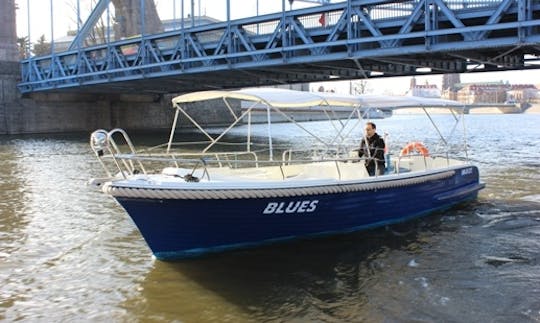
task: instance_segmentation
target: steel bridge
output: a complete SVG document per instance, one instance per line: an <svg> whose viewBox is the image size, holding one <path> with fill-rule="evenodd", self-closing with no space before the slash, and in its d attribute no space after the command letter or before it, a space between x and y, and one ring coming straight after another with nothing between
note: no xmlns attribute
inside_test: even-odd
<svg viewBox="0 0 540 323"><path fill-rule="evenodd" d="M178 30L117 41L91 47L81 47L45 56L29 58L21 62L22 81L17 85L22 93L42 91L64 92L68 91L98 93L146 93L153 94L174 93L201 90L322 81L417 75L533 69L540 68L540 0L396 0L392 1L370 0L349 1L329 3L314 7L204 25L182 28Z"/></svg>

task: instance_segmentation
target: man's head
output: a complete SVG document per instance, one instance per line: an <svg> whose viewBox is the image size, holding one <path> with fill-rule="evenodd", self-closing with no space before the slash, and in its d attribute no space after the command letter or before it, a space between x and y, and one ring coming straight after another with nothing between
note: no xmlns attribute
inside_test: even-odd
<svg viewBox="0 0 540 323"><path fill-rule="evenodd" d="M376 131L376 125L372 122L367 122L366 125L365 129L366 135L368 138L374 135Z"/></svg>

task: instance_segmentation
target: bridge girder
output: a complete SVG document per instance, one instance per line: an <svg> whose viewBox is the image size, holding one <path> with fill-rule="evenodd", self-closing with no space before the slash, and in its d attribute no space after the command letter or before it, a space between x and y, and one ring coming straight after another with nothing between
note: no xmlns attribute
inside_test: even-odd
<svg viewBox="0 0 540 323"><path fill-rule="evenodd" d="M153 0L99 0L89 16L70 45L68 49L73 50L84 46L84 41L88 36L110 4L113 3L115 10L115 17L116 23L115 28L115 35L119 39L139 34L151 34L161 32L162 28L158 13ZM144 16L140 13L145 12Z"/></svg>
<svg viewBox="0 0 540 323"><path fill-rule="evenodd" d="M35 57L22 61L22 81L19 85L21 92L44 91L62 91L174 93L198 90L319 81L416 75L532 69L540 67L540 3L529 0L487 0L481 3L472 2L473 7L464 6L468 1L442 0L416 0L391 2L378 0L351 1L251 18L194 27L55 54L51 56Z"/></svg>

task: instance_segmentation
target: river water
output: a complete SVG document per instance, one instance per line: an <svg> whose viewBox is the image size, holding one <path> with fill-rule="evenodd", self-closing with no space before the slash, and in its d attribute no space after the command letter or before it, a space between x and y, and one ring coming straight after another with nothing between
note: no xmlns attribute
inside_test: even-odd
<svg viewBox="0 0 540 323"><path fill-rule="evenodd" d="M155 260L130 219L114 200L85 186L86 179L103 174L87 143L87 134L0 137L0 320L30 322L73 322L77 321L108 322L474 322L540 322L540 114L504 115L472 115L466 118L470 139L471 157L480 167L482 179L487 185L475 203L407 223L359 233L225 253L195 260L168 263ZM391 132L407 131L421 138L426 128L417 115L396 115L391 118L377 121L378 130ZM137 136L135 143L155 140L153 136Z"/></svg>

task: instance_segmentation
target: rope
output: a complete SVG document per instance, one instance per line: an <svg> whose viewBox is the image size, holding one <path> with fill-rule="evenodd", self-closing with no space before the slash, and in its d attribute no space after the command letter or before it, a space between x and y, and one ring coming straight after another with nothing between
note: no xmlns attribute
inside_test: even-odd
<svg viewBox="0 0 540 323"><path fill-rule="evenodd" d="M141 198L154 199L181 199L185 200L200 199L231 199L264 198L293 197L311 195L322 195L375 190L401 187L419 184L425 182L443 179L451 177L455 174L455 171L447 171L441 173L418 177L370 183L344 184L337 184L308 187L287 188L241 189L199 190L182 188L174 189L146 188L127 187L117 186L113 183L104 184L103 191L115 197Z"/></svg>

